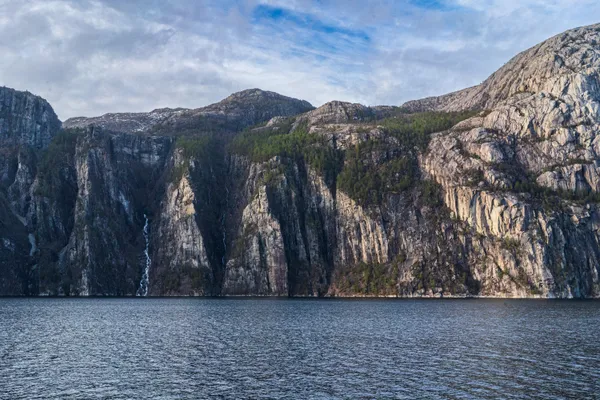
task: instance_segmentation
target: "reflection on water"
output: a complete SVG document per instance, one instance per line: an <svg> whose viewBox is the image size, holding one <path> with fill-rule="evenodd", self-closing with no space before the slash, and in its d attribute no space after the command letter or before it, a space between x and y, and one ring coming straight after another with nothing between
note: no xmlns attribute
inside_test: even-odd
<svg viewBox="0 0 600 400"><path fill-rule="evenodd" d="M192 398L429 398L433 399L542 398L592 398L600 394L600 302L470 300L420 301L415 300L355 301L348 300L190 299L0 299L0 398L14 399L81 398L152 398L169 399Z"/></svg>

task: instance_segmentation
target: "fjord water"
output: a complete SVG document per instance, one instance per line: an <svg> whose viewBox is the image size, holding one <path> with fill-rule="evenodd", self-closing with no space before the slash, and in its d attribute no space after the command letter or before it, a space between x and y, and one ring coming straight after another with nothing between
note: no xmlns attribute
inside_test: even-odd
<svg viewBox="0 0 600 400"><path fill-rule="evenodd" d="M478 300L456 301L213 299L0 299L0 399L95 398L124 399L128 398L169 399L192 398L408 398L454 399L531 398L593 398L600 392L600 302Z"/></svg>

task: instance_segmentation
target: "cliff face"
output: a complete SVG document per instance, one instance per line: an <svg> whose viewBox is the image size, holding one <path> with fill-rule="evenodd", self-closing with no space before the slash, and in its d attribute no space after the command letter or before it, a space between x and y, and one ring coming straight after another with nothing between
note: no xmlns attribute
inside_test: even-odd
<svg viewBox="0 0 600 400"><path fill-rule="evenodd" d="M518 55L481 85L445 96L408 103L402 107L371 107L335 101L314 109L306 102L258 90L239 92L217 104L195 110L164 109L145 114L112 114L97 118L69 120L63 132L44 100L11 90L1 91L3 120L0 176L0 294L99 295L422 296L599 297L600 236L600 166L597 134L600 130L600 25L571 30Z"/></svg>
<svg viewBox="0 0 600 400"><path fill-rule="evenodd" d="M570 296L598 296L600 289L598 278L598 210L597 206L598 180L598 162L597 133L599 129L600 71L600 24L571 31L553 38L518 56L471 93L444 106L448 109L482 104L490 110L487 115L465 121L448 132L436 135L423 159L423 168L444 186L446 203L455 217L465 222L485 239L486 261L475 267L475 272L483 278L484 293L494 294L496 281L513 286L507 278L521 277L528 282L530 288L543 295ZM510 251L489 250L502 241L510 243ZM551 194L559 195L550 205L546 198ZM484 269L492 261L495 268Z"/></svg>
<svg viewBox="0 0 600 400"><path fill-rule="evenodd" d="M28 263L20 268L28 271L26 283L30 293L75 295L106 294L116 295L134 293L139 284L138 257L143 248L142 230L143 215L153 202L147 196L155 190L155 179L159 176L172 142L171 138L126 136L91 129L86 131L60 133L45 152L24 159L19 153L19 167L13 184L9 187L8 196L12 201L12 214L19 220L28 240L26 247L29 256Z"/></svg>
<svg viewBox="0 0 600 400"><path fill-rule="evenodd" d="M28 145L37 148L42 148L47 146L60 128L61 124L52 108L44 99L27 92L20 92L4 87L0 87L0 144L4 147L13 145Z"/></svg>
<svg viewBox="0 0 600 400"><path fill-rule="evenodd" d="M323 296L424 296L444 293L462 295L476 294L477 290L463 256L465 249L456 230L438 210L427 203L418 189L399 195L392 195L381 206L364 208L344 193L333 189L321 177L302 162L292 162L275 159L267 163L245 167L246 206L234 226L239 226L228 260L223 288L224 294L241 295L250 293L264 295ZM265 183L265 175L274 169L280 172Z"/></svg>
<svg viewBox="0 0 600 400"><path fill-rule="evenodd" d="M35 290L29 286L34 266L30 253L31 245L34 239L28 233L25 211L28 209L31 198L29 191L36 174L35 151L47 146L60 129L61 124L51 106L44 100L27 92L20 92L0 86L0 289L0 293L9 295L28 294Z"/></svg>
<svg viewBox="0 0 600 400"><path fill-rule="evenodd" d="M77 191L73 213L73 228L67 244L59 254L58 270L66 270L70 279L69 292L80 295L97 294L108 294L119 295L135 293L139 282L140 258L145 246L143 236L144 214L148 213L153 204L149 195L158 189L155 182L159 178L170 148L171 140L167 138L111 135L93 129L78 138L75 150L74 163Z"/></svg>
<svg viewBox="0 0 600 400"><path fill-rule="evenodd" d="M267 120L273 116L297 114L311 109L310 104L268 92L252 90L233 95L222 102L199 110L160 110L147 114L110 115L89 121L80 119L69 122L66 130L59 132L60 122L52 129L31 123L45 120L38 110L45 101L25 93L11 91L10 116L2 149L0 202L4 205L0 220L2 247L0 253L0 294L81 295L131 295L145 293L152 295L219 295L223 272L225 245L223 230L225 207L226 158L223 141L206 131L207 126L226 137L236 130ZM193 137L191 141L175 137L181 134ZM144 278L146 264L153 267Z"/></svg>

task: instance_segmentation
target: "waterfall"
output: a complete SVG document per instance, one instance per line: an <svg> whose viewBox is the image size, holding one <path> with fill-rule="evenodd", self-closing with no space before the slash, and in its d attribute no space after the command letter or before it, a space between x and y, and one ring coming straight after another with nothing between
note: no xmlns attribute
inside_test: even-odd
<svg viewBox="0 0 600 400"><path fill-rule="evenodd" d="M143 233L145 241L145 248L144 252L145 258L145 267L140 284L139 288L137 291L137 296L145 297L148 293L149 279L149 272L151 264L151 259L149 253L149 242L150 244L149 235L149 220L146 214L144 214L145 224L143 229Z"/></svg>
<svg viewBox="0 0 600 400"><path fill-rule="evenodd" d="M227 249L226 240L226 225L225 227L226 219L226 214L229 207L229 191L227 187L225 188L226 192L226 203L225 210L222 215L221 222L222 235L223 249L222 264L224 268L226 265L226 253Z"/></svg>
<svg viewBox="0 0 600 400"><path fill-rule="evenodd" d="M37 250L36 240L34 234L30 233L28 236L30 244L30 251L29 255L32 256L34 256Z"/></svg>

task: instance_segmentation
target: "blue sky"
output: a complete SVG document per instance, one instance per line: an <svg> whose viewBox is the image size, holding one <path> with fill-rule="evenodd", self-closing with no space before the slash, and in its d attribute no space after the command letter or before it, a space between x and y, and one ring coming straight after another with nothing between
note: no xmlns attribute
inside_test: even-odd
<svg viewBox="0 0 600 400"><path fill-rule="evenodd" d="M39 94L50 101L61 119L82 115L91 116L118 111L146 111L162 107L198 107L217 101L236 91L257 87L308 100L317 106L331 100L344 100L371 105L382 104L399 105L408 100L445 93L478 84L517 53L569 28L600 22L600 2L585 0L378 0L370 1L346 0L44 0L0 0L0 84Z"/></svg>

